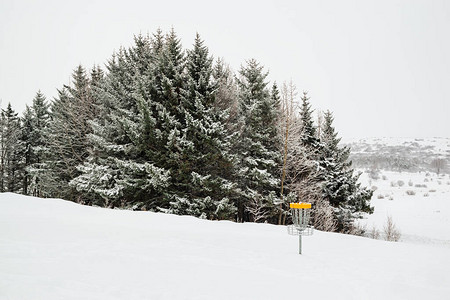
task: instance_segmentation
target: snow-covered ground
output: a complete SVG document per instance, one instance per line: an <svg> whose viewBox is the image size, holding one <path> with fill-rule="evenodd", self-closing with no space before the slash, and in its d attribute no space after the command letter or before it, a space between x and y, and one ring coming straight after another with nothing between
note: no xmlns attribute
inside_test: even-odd
<svg viewBox="0 0 450 300"><path fill-rule="evenodd" d="M263 224L240 224L223 221L207 221L194 218L144 212L123 211L89 207L61 200L35 198L6 193L0 195L0 300L105 299L327 299L447 299L450 294L450 251L446 246L388 242L347 235L317 232L312 236L303 238L303 255L298 255L298 238L287 235L286 227ZM445 238L445 229L435 237ZM392 213L401 227L401 218ZM390 202L402 201L399 196Z"/></svg>
<svg viewBox="0 0 450 300"><path fill-rule="evenodd" d="M436 244L450 248L450 175L446 174L437 175L436 173L426 172L415 173L380 171L379 175L379 179L370 179L368 173L363 173L360 179L363 185L373 187L374 193L371 203L375 208L375 212L359 222L365 224L369 230L374 227L382 230L388 215L392 216L393 220L400 231L402 235L401 241L407 242L429 244Z"/></svg>

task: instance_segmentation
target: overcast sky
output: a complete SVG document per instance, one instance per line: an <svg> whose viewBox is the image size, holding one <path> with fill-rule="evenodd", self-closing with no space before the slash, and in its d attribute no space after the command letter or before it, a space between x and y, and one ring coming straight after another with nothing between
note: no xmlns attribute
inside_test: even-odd
<svg viewBox="0 0 450 300"><path fill-rule="evenodd" d="M50 99L56 95L56 89L69 82L72 71L79 63L89 68L95 63L103 66L112 53L122 45L127 47L132 44L134 34L155 32L158 27L167 32L173 25L185 48L190 48L198 31L215 57L223 57L236 71L248 58L257 58L270 72L270 79L280 83L292 79L300 91L308 90L313 109L334 111L336 127L342 137L450 137L450 1L361 1L242 1L115 1L26 1L0 0L0 98L4 108L9 101L21 113L39 89Z"/></svg>

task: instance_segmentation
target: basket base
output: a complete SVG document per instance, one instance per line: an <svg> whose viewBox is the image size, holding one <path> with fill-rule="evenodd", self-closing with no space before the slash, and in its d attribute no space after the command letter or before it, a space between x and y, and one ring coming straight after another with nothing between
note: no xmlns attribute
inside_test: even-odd
<svg viewBox="0 0 450 300"><path fill-rule="evenodd" d="M288 234L292 235L296 235L309 236L313 234L314 228L314 227L309 225L305 227L297 227L293 225L289 225L287 226Z"/></svg>

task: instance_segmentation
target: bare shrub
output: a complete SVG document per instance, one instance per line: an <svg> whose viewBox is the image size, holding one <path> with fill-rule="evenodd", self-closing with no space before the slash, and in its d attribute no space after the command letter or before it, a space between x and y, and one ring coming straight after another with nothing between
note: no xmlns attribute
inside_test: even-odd
<svg viewBox="0 0 450 300"><path fill-rule="evenodd" d="M358 236L366 236L367 229L367 225L362 225L356 222L355 221L347 232L345 232L345 233Z"/></svg>
<svg viewBox="0 0 450 300"><path fill-rule="evenodd" d="M415 191L411 190L407 190L406 193L407 195L411 195L411 196L416 194Z"/></svg>
<svg viewBox="0 0 450 300"><path fill-rule="evenodd" d="M388 179L386 175L382 175L382 179L385 180L387 180Z"/></svg>
<svg viewBox="0 0 450 300"><path fill-rule="evenodd" d="M393 221L392 216L388 216L385 225L384 224L383 229L384 239L387 241L394 241L396 242L400 240L401 234L399 230L397 229L395 224Z"/></svg>
<svg viewBox="0 0 450 300"><path fill-rule="evenodd" d="M427 188L427 185L425 184L416 184L415 187L418 188Z"/></svg>
<svg viewBox="0 0 450 300"><path fill-rule="evenodd" d="M409 180L408 184L409 186L413 186L413 184L412 180Z"/></svg>
<svg viewBox="0 0 450 300"><path fill-rule="evenodd" d="M269 212L261 196L256 194L252 197L252 198L247 209L250 214L252 215L254 223L255 222L256 223L260 222L264 220L269 216Z"/></svg>
<svg viewBox="0 0 450 300"><path fill-rule="evenodd" d="M393 181L392 180L390 184L392 188L393 187L396 187L397 186L397 182Z"/></svg>
<svg viewBox="0 0 450 300"><path fill-rule="evenodd" d="M426 178L425 177L424 182L429 182L429 180L430 179Z"/></svg>
<svg viewBox="0 0 450 300"><path fill-rule="evenodd" d="M436 173L439 175L442 170L446 167L446 160L443 158L436 158L431 162L431 166L436 169Z"/></svg>
<svg viewBox="0 0 450 300"><path fill-rule="evenodd" d="M336 230L337 226L337 223L334 217L333 208L329 203L329 202L321 198L319 198L315 203L314 217L313 222L313 226L317 229L324 231L332 232Z"/></svg>
<svg viewBox="0 0 450 300"><path fill-rule="evenodd" d="M368 237L372 238L373 239L379 239L380 237L380 232L375 226L374 224L371 229L368 233Z"/></svg>
<svg viewBox="0 0 450 300"><path fill-rule="evenodd" d="M373 179L374 180L378 180L380 177L380 173L378 169L374 167L372 167L368 172L369 178Z"/></svg>
<svg viewBox="0 0 450 300"><path fill-rule="evenodd" d="M384 195L380 194L376 197L379 199L384 199Z"/></svg>
<svg viewBox="0 0 450 300"><path fill-rule="evenodd" d="M429 195L429 193L425 193L424 192L423 197L428 197Z"/></svg>
<svg viewBox="0 0 450 300"><path fill-rule="evenodd" d="M392 200L390 201L394 200L393 196L389 196L389 200Z"/></svg>
<svg viewBox="0 0 450 300"><path fill-rule="evenodd" d="M397 183L399 187L402 187L404 185L404 181L400 180L398 180Z"/></svg>
<svg viewBox="0 0 450 300"><path fill-rule="evenodd" d="M289 84L284 81L281 92L281 109L282 113L279 119L278 128L280 134L283 138L284 145L283 150L283 163L281 173L282 173L281 182L281 199L279 207L278 224L285 224L287 203L284 203L283 195L285 180L290 177L288 171L290 166L292 166L292 151L296 148L293 143L292 129L299 129L299 124L293 119L294 104L295 98L297 95L296 87L291 80ZM293 131L298 134L299 130ZM299 138L294 135L294 139ZM291 158L288 161L288 156Z"/></svg>
<svg viewBox="0 0 450 300"><path fill-rule="evenodd" d="M436 189L431 189L428 191L432 193L436 192Z"/></svg>

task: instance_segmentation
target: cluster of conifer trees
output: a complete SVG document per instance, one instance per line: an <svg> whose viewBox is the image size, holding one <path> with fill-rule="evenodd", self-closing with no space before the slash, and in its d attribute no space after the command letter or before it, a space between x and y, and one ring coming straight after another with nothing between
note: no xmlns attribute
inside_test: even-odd
<svg viewBox="0 0 450 300"><path fill-rule="evenodd" d="M58 96L49 103L40 91L19 118L10 105L2 111L0 126L0 190L44 197L56 197L91 205L148 210L190 215L210 219L224 219L284 224L289 221L288 203L294 201L310 201L315 207L312 223L320 229L346 231L351 229L353 220L362 212L372 212L369 202L373 192L357 184L357 177L348 160L349 148L340 147L331 112L327 112L314 122L311 107L306 92L301 98L299 110L293 109L294 89L284 84L281 89L274 83L270 88L263 66L253 59L247 61L235 75L221 59L214 61L200 37L196 36L192 49L184 51L174 31L165 34L159 30L150 36L136 36L134 45L127 49L122 48L109 59L104 70L97 66L88 74L81 65L74 70L72 83L58 90Z"/></svg>

